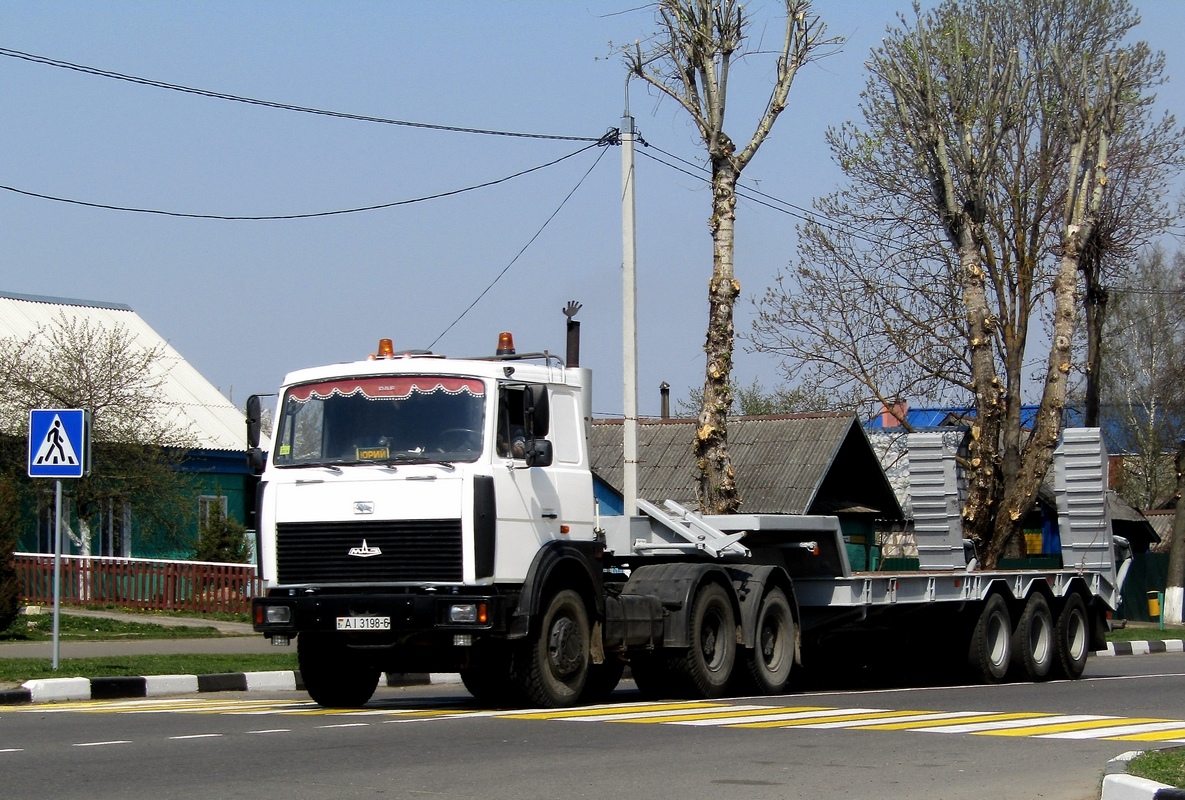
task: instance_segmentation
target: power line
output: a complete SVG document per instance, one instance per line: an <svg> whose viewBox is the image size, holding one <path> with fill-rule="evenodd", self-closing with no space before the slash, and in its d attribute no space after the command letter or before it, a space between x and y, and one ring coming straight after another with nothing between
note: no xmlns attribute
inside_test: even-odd
<svg viewBox="0 0 1185 800"><path fill-rule="evenodd" d="M617 130L612 130L600 140L554 160L496 179L465 187L415 198L352 208L292 214L264 215L239 215L205 214L154 209L108 204L50 195L0 184L0 190L51 201L99 209L182 218L230 221L263 221L305 219L349 214L390 208L444 198L500 184L555 165L596 147L603 147L616 142Z"/></svg>
<svg viewBox="0 0 1185 800"><path fill-rule="evenodd" d="M596 137L588 137L506 131L416 122L342 112L246 97L125 74L0 47L0 56L24 60L30 62L105 78L211 98L295 112L366 122L442 131L519 138L595 142L600 140Z"/></svg>
<svg viewBox="0 0 1185 800"><path fill-rule="evenodd" d="M466 316L520 258L526 251L539 237L550 223L554 219L599 163L607 150L602 150L594 162L571 190L520 250L468 306L430 343L426 349L430 350L459 322Z"/></svg>

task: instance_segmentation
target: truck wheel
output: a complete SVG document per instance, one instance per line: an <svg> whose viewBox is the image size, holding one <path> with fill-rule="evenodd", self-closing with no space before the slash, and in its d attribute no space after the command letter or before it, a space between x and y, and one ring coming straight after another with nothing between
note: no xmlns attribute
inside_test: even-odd
<svg viewBox="0 0 1185 800"><path fill-rule="evenodd" d="M1030 681L1040 681L1048 678L1053 664L1055 647L1052 615L1046 598L1041 593L1034 593L1028 599L1013 634L1011 643L1014 666L1019 675Z"/></svg>
<svg viewBox="0 0 1185 800"><path fill-rule="evenodd" d="M307 633L298 635L297 647L300 675L306 691L313 701L326 708L357 708L363 706L372 696L377 686L381 671L378 667L367 664L357 655L344 646L328 637Z"/></svg>
<svg viewBox="0 0 1185 800"><path fill-rule="evenodd" d="M782 589L775 587L766 594L759 609L754 647L745 653L747 670L760 694L780 694L787 691L795 652L795 627L790 605Z"/></svg>
<svg viewBox="0 0 1185 800"><path fill-rule="evenodd" d="M474 644L469 666L460 669L460 676L463 684L478 702L494 706L513 706L523 699L519 695L511 678L510 667L510 650L504 641L480 640Z"/></svg>
<svg viewBox="0 0 1185 800"><path fill-rule="evenodd" d="M629 662L632 677L638 689L645 698L651 700L663 699L671 696L673 692L673 679L666 667L667 663L662 651L656 652L636 652L630 655Z"/></svg>
<svg viewBox="0 0 1185 800"><path fill-rule="evenodd" d="M1054 671L1057 676L1074 680L1081 676L1085 667L1089 649L1089 623L1085 604L1080 595L1074 593L1067 596L1062 610L1057 619L1054 630Z"/></svg>
<svg viewBox="0 0 1185 800"><path fill-rule="evenodd" d="M691 611L690 628L690 647L671 658L669 666L692 696L707 698L721 697L725 694L734 665L736 652L736 626L733 608L726 590L718 584L708 583L697 592Z"/></svg>
<svg viewBox="0 0 1185 800"><path fill-rule="evenodd" d="M993 594L986 601L973 629L968 654L968 665L974 678L986 683L1000 683L1007 674L1011 658L1011 623L1007 605L1000 595Z"/></svg>
<svg viewBox="0 0 1185 800"><path fill-rule="evenodd" d="M572 706L578 702L584 690L589 673L590 628L588 615L582 597L574 590L562 590L552 597L538 627L519 648L512 659L512 671L519 688L529 701L543 707L551 708Z"/></svg>
<svg viewBox="0 0 1185 800"><path fill-rule="evenodd" d="M589 664L589 673L581 699L581 703L600 703L607 699L616 688L624 672L625 662L618 658L608 656L602 664Z"/></svg>

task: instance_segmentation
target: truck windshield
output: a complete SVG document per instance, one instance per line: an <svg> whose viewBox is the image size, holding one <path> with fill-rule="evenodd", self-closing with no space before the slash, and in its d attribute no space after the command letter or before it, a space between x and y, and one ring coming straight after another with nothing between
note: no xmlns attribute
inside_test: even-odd
<svg viewBox="0 0 1185 800"><path fill-rule="evenodd" d="M277 431L274 462L278 466L297 466L370 463L474 462L482 452L485 388L479 379L438 376L386 376L334 380L293 386L286 391Z"/></svg>

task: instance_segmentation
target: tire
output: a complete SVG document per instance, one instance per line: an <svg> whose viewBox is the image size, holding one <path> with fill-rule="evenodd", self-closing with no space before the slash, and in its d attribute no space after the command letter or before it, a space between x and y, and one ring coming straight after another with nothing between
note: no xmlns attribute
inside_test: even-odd
<svg viewBox="0 0 1185 800"><path fill-rule="evenodd" d="M376 666L370 665L343 645L329 637L305 633L298 636L297 647L299 670L305 689L313 701L326 708L360 708L372 697L377 686L381 670Z"/></svg>
<svg viewBox="0 0 1185 800"><path fill-rule="evenodd" d="M1013 632L1011 645L1013 668L1018 676L1027 681L1042 681L1049 677L1053 664L1056 647L1053 620L1047 600L1041 593L1034 593L1029 597Z"/></svg>
<svg viewBox="0 0 1185 800"><path fill-rule="evenodd" d="M529 702L545 708L568 707L579 703L589 675L590 635L589 617L581 596L573 590L563 590L553 595L538 625L516 649L511 659L513 679L519 690Z"/></svg>
<svg viewBox="0 0 1185 800"><path fill-rule="evenodd" d="M590 664L588 677L580 701L582 703L600 703L605 701L617 687L624 672L625 662L618 658L609 656L602 664Z"/></svg>
<svg viewBox="0 0 1185 800"><path fill-rule="evenodd" d="M1001 683L1007 674L1011 659L1012 628L1007 605L1000 595L993 594L986 601L972 631L968 654L968 665L973 679L990 684Z"/></svg>
<svg viewBox="0 0 1185 800"><path fill-rule="evenodd" d="M1054 651L1053 672L1055 676L1072 680L1078 679L1083 673L1090 647L1090 625L1085 603L1077 593L1068 595L1054 627Z"/></svg>
<svg viewBox="0 0 1185 800"><path fill-rule="evenodd" d="M737 647L735 618L729 594L720 584L707 583L697 591L691 610L689 625L690 647L671 657L668 665L687 695L696 698L716 698L725 695L734 666Z"/></svg>
<svg viewBox="0 0 1185 800"><path fill-rule="evenodd" d="M461 682L479 703L500 707L506 707L515 705L522 701L511 678L510 665L511 652L506 642L479 640L474 646L474 650L470 658L470 665L460 670Z"/></svg>
<svg viewBox="0 0 1185 800"><path fill-rule="evenodd" d="M645 699L656 700L668 698L675 694L675 680L667 668L667 661L661 650L653 652L635 652L630 655L629 662L632 677L636 686Z"/></svg>
<svg viewBox="0 0 1185 800"><path fill-rule="evenodd" d="M788 691L795 652L795 627L791 607L783 590L776 587L770 590L762 600L758 615L753 648L745 652L745 661L749 677L759 694L781 694Z"/></svg>

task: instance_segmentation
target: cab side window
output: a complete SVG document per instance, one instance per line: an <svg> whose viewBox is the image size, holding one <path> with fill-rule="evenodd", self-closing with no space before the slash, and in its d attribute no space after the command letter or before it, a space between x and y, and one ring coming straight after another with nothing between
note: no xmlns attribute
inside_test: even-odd
<svg viewBox="0 0 1185 800"><path fill-rule="evenodd" d="M524 404L523 391L521 387L502 387L499 392L496 450L499 457L524 459L526 444L526 433L523 414Z"/></svg>

